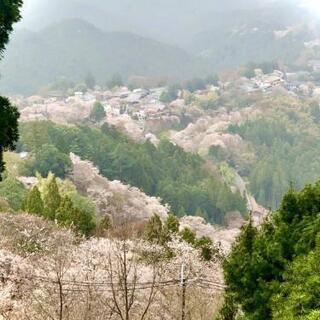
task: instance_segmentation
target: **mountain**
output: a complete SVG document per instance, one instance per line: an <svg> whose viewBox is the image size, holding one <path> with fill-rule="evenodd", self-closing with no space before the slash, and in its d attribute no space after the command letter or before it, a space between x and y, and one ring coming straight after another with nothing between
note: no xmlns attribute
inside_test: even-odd
<svg viewBox="0 0 320 320"><path fill-rule="evenodd" d="M123 0L119 1L115 0L93 0L89 1L83 0L26 0L25 7L23 14L24 19L21 23L22 26L36 30L47 26L52 23L60 21L67 18L80 18L85 19L91 23L106 31L131 31L146 37L150 37L162 41L179 45L183 42L187 41L189 37L206 29L211 23L212 19L207 19L207 12L227 12L231 10L254 8L258 7L272 0L226 0L222 2L218 0L164 0L160 1L154 0Z"/></svg>
<svg viewBox="0 0 320 320"><path fill-rule="evenodd" d="M314 34L314 26L310 27L313 20L308 11L290 3L281 3L279 4L266 5L252 9L232 10L223 13L213 12L208 13L208 18L212 16L212 23L210 27L190 38L189 43L186 47L192 53L209 59L219 68L233 67L250 62L254 62L277 61L294 62L299 56L304 49L304 43L312 40L319 34Z"/></svg>
<svg viewBox="0 0 320 320"><path fill-rule="evenodd" d="M78 19L68 19L50 26L38 32L33 32L22 30L16 32L12 39L0 68L2 76L0 83L4 91L24 93L32 92L42 86L48 85L59 78L64 77L75 82L81 82L89 71L95 76L98 83L105 83L110 76L118 73L125 77L130 76L170 77L177 78L183 78L205 73L207 65L200 59L195 58L184 50L127 32L104 32L84 20Z"/></svg>
<svg viewBox="0 0 320 320"><path fill-rule="evenodd" d="M3 78L0 83L4 91L11 92L29 93L62 77L78 82L83 80L89 71L94 75L98 83L103 83L114 74L119 73L124 77L135 76L143 76L157 78L172 78L177 80L207 75L228 68L232 68L252 62L266 62L275 61L293 65L305 50L305 43L320 39L319 22L315 23L309 11L301 8L298 0L284 0L280 1L264 0L258 1L244 0L235 2L230 0L222 2L203 0L199 1L189 0L184 1L184 6L177 0L150 1L144 0L131 1L127 0L118 1L110 0L103 1L93 0L89 2L82 0L54 1L40 0L27 0L22 21L7 50L7 57L0 65L0 71ZM22 26L30 28L27 32Z"/></svg>

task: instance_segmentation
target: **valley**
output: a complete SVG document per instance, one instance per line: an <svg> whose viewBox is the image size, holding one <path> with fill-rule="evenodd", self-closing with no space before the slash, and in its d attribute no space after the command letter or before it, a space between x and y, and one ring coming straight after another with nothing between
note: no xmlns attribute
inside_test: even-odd
<svg viewBox="0 0 320 320"><path fill-rule="evenodd" d="M183 7L178 0L96 1L0 0L0 320L311 320L319 320L320 186L320 27L317 2L302 0L227 0L222 3L216 0L185 0Z"/></svg>

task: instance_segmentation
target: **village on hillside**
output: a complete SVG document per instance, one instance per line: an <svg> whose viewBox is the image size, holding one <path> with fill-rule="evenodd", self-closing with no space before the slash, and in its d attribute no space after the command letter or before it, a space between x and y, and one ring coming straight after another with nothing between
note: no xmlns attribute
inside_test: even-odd
<svg viewBox="0 0 320 320"><path fill-rule="evenodd" d="M90 113L90 109L95 101L100 101L103 105L107 114L108 118L114 118L123 115L128 115L139 124L141 128L144 128L144 122L148 120L156 120L177 114L186 107L185 92L184 88L178 90L177 98L169 103L163 101L161 98L166 91L168 87L160 87L149 89L139 88L131 90L125 86L118 86L111 89L103 89L99 86L95 86L94 90L73 91L70 95L57 91L50 91L43 95L34 95L26 97L20 96L11 96L12 102L16 104L22 112L21 121L44 120L52 120L64 122L82 120ZM196 98L212 97L212 93L220 96L232 89L237 89L249 94L256 94L261 93L265 95L270 95L274 89L281 89L294 96L320 97L320 85L319 80L312 76L312 71L283 72L275 69L272 73L265 74L261 69L254 69L254 76L248 78L244 76L227 81L218 81L216 85L207 85L206 88L195 90L193 93ZM320 71L320 60L310 60L309 65L314 73ZM61 119L58 118L60 114Z"/></svg>

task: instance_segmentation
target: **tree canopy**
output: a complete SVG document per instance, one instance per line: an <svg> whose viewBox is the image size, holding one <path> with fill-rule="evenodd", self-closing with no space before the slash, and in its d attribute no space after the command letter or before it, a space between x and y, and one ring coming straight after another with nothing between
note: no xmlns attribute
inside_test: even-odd
<svg viewBox="0 0 320 320"><path fill-rule="evenodd" d="M2 55L5 48L5 45L8 43L10 34L13 30L13 24L19 21L21 17L20 13L20 9L24 1L20 0L10 0L12 1L1 0L0 3L0 55Z"/></svg>
<svg viewBox="0 0 320 320"><path fill-rule="evenodd" d="M14 149L14 145L18 138L18 126L17 122L19 114L16 108L12 106L7 98L0 97L0 129L1 127L0 136L0 181L1 179L1 174L4 170L3 153L6 150L10 150ZM15 0L9 1L1 0L0 3L0 59L4 51L5 47L9 40L9 34L12 32L14 23L19 21L21 17L20 14L20 8L22 5L22 0Z"/></svg>
<svg viewBox="0 0 320 320"><path fill-rule="evenodd" d="M18 131L18 120L19 114L16 107L12 106L7 98L0 97L0 128L1 126L0 135L0 181L1 179L1 173L4 171L3 152L7 150L13 150L15 147L15 143L18 139L19 136Z"/></svg>
<svg viewBox="0 0 320 320"><path fill-rule="evenodd" d="M230 255L224 263L225 278L227 286L226 301L229 305L223 308L224 315L223 319L237 319L236 315L239 310L245 313L245 319L253 320L266 319L282 320L299 319L316 319L316 315L319 315L319 292L320 274L318 265L320 244L320 207L319 203L320 193L320 182L313 185L307 185L302 191L298 192L291 188L284 197L280 207L260 229L255 228L251 221L244 229Z"/></svg>
<svg viewBox="0 0 320 320"><path fill-rule="evenodd" d="M210 221L223 224L225 212L237 210L244 214L246 213L246 203L239 193L233 193L225 183L206 169L204 160L197 155L185 152L182 148L172 144L166 140L161 141L157 148L149 142L139 144L135 143L129 138L108 125L103 125L101 129L95 129L83 126L73 127L57 125L50 122L21 123L21 136L19 148L35 154L45 145L52 145L59 153L68 156L71 151L84 159L92 161L99 169L102 175L112 180L118 180L139 188L149 195L162 197L164 203L168 203L171 207L172 212L178 215L188 214L195 215L199 212ZM49 165L45 170L51 170ZM52 168L57 168L53 163Z"/></svg>

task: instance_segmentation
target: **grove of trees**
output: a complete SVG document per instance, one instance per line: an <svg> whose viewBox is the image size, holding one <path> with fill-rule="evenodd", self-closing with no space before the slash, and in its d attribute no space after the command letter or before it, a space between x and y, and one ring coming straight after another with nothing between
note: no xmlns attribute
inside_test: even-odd
<svg viewBox="0 0 320 320"><path fill-rule="evenodd" d="M308 185L302 190L298 192L291 188L284 197L279 210L272 214L270 218L258 229L254 227L252 221L244 228L230 255L226 260L224 264L225 279L227 286L225 307L221 310L221 319L241 319L258 320L263 319L286 320L297 319L302 320L319 319L320 305L319 306L320 286L319 252L320 246L320 181L313 185Z"/></svg>
<svg viewBox="0 0 320 320"><path fill-rule="evenodd" d="M96 218L94 209L90 211L90 200L79 195L74 186L67 182L60 181L58 186L56 177L51 172L46 179L38 176L38 184L29 190L29 191L25 198L23 208L25 212L37 215L49 220L54 221L61 227L72 228L77 232L89 236L94 230L96 225L95 220ZM89 206L85 204L89 202Z"/></svg>
<svg viewBox="0 0 320 320"><path fill-rule="evenodd" d="M83 159L92 161L104 176L112 180L119 180L125 183L138 187L148 195L161 197L164 203L168 203L175 214L180 215L201 213L209 221L222 224L224 220L224 214L229 211L239 210L244 215L246 211L246 205L240 194L231 192L230 188L218 178L204 168L204 161L199 156L189 153L165 140L156 147L149 142L138 144L133 142L126 136L106 124L100 129L94 129L83 126L72 127L56 125L50 122L23 123L20 128L21 134L19 145L19 150L25 150L37 155L38 151L45 145L48 150L56 150L56 155L51 155L51 159L61 159L63 155L68 156L71 151ZM61 162L65 165L57 167L41 154L41 157L34 156L38 161L33 171L40 167L44 176L50 171L61 177L61 168L65 171L68 165L67 161Z"/></svg>
<svg viewBox="0 0 320 320"><path fill-rule="evenodd" d="M320 168L320 164L318 160L320 156L320 144L319 139L312 135L305 132L299 132L291 128L290 123L279 120L274 120L261 118L254 120L245 122L240 125L231 125L228 130L234 134L239 134L245 141L249 143L254 153L254 160L241 163L239 168L240 172L246 172L248 177L250 190L259 203L274 210L279 207L282 198L286 191L289 187L291 182L298 188L302 188L305 184L314 182L319 176Z"/></svg>

